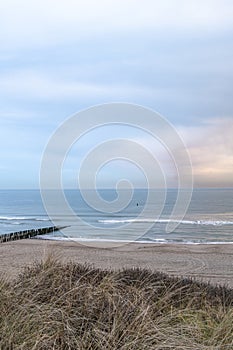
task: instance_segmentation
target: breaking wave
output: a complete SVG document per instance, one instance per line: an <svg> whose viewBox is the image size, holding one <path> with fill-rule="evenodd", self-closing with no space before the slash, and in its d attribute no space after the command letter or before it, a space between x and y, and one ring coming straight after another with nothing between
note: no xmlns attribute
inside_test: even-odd
<svg viewBox="0 0 233 350"><path fill-rule="evenodd" d="M99 223L107 224L111 224L111 225L115 224L119 224L132 223L132 222L137 223L144 223L142 222L149 223L147 222L154 223L160 223L164 224L169 223L176 223L190 225L198 225L205 226L207 225L214 226L233 225L233 221L215 220L185 220L165 219L157 219L159 220L153 219L145 219L141 218L137 219L127 219L123 218L125 219L106 219L98 220Z"/></svg>
<svg viewBox="0 0 233 350"><path fill-rule="evenodd" d="M47 218L32 217L28 216L29 217L17 216L0 216L0 221L49 221L49 219Z"/></svg>

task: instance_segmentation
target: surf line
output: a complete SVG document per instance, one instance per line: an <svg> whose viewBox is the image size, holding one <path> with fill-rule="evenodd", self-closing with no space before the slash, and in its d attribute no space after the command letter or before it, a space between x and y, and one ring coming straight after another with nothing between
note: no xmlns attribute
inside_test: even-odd
<svg viewBox="0 0 233 350"><path fill-rule="evenodd" d="M22 239L26 239L34 237L38 235L44 235L53 232L58 231L67 227L68 226L62 226L64 227L58 226L53 226L49 227L35 229L25 230L26 231L13 232L0 235L0 243L3 243L18 240Z"/></svg>

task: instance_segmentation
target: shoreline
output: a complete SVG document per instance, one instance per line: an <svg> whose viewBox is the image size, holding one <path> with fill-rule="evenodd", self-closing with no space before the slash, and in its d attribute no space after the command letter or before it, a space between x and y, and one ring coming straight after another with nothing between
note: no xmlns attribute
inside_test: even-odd
<svg viewBox="0 0 233 350"><path fill-rule="evenodd" d="M21 239L23 240L8 242L0 245L0 254L1 258L0 271L0 276L4 276L9 280L15 279L25 266L30 266L36 261L44 259L47 255L52 253L63 262L73 261L77 263L88 264L99 268L116 270L126 268L145 268L155 271L160 271L175 276L190 277L200 281L224 285L233 288L233 252L231 244L193 244L161 243L130 243L116 247L108 246L99 241L98 247L93 247L72 241L36 239Z"/></svg>
<svg viewBox="0 0 233 350"><path fill-rule="evenodd" d="M99 244L105 246L106 243L106 245L117 244L116 246L126 245L130 244L134 244L157 245L161 245L159 244L166 245L166 244L173 245L204 245L202 246L209 245L233 245L233 241L224 242L224 241L209 241L202 242L182 241L176 242L178 241L168 241L164 239L159 239L156 241L148 240L142 241L144 240L138 241L134 240L134 241L127 240L107 239L83 238L73 238L54 236L47 236L46 238L46 234L42 236L37 235L39 236L32 237L39 240L40 240L68 242L72 241L72 242L83 245L94 244L94 245Z"/></svg>

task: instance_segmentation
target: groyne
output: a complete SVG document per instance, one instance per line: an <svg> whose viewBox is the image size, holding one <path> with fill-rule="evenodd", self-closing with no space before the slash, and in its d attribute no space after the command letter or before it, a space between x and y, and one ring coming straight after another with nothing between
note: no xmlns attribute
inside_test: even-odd
<svg viewBox="0 0 233 350"><path fill-rule="evenodd" d="M30 238L34 237L38 235L44 235L53 232L58 231L64 227L55 226L51 226L51 227L40 228L34 229L24 230L26 231L13 232L0 235L0 243L8 242L17 240Z"/></svg>

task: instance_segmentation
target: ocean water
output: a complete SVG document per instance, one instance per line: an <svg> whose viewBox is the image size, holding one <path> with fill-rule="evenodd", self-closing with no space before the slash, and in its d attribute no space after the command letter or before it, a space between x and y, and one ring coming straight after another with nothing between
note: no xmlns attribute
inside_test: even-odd
<svg viewBox="0 0 233 350"><path fill-rule="evenodd" d="M170 216L177 197L176 189L169 189L166 194L166 199L161 212L157 217L161 194L161 190L153 190L152 196L148 204L148 190L135 190L131 198L122 209L115 211L117 203L117 192L113 190L100 190L99 195L104 199L111 210L107 213L100 210L97 202L93 202L95 208L87 204L78 190L69 190L65 192L67 201L75 213L74 217L65 217L61 214L57 214L55 224L70 226L61 232L53 233L42 238L49 239L65 239L70 238L82 241L117 241L122 242L134 241L150 243L205 243L209 244L222 243L233 243L233 189L194 189L191 202L184 218L180 222L177 218ZM43 205L39 190L0 190L0 234L50 226L54 224L50 219ZM167 233L167 225L172 222L179 224L173 232ZM54 212L58 205L54 192ZM122 199L127 198L128 193L123 191ZM147 204L147 212L144 217L143 210ZM91 199L93 192L87 191Z"/></svg>

